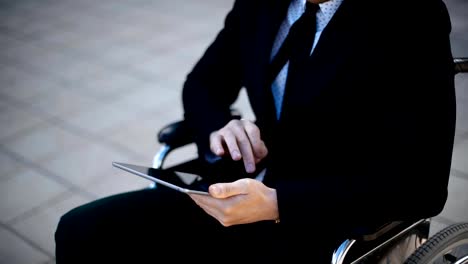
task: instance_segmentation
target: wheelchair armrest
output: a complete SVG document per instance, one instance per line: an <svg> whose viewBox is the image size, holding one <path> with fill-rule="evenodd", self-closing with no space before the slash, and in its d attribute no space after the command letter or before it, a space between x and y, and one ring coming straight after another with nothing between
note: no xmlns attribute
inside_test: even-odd
<svg viewBox="0 0 468 264"><path fill-rule="evenodd" d="M455 74L460 73L464 73L468 72L468 58L462 57L456 57L458 58L454 58L454 60Z"/></svg>
<svg viewBox="0 0 468 264"><path fill-rule="evenodd" d="M157 140L161 145L160 149L156 153L153 158L153 168L162 168L165 160L169 153L173 150L191 143L194 142L194 137L187 125L185 120L180 120L169 124L160 129L157 134Z"/></svg>
<svg viewBox="0 0 468 264"><path fill-rule="evenodd" d="M174 122L167 125L160 130L157 135L157 140L161 143L169 146L172 148L177 148L194 142L194 137L184 120L179 120L181 121Z"/></svg>

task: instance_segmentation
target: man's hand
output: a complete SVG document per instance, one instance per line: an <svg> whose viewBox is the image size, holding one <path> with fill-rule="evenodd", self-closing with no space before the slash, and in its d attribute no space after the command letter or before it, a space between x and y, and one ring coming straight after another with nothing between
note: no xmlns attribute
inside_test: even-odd
<svg viewBox="0 0 468 264"><path fill-rule="evenodd" d="M230 183L220 183L214 184L209 187L210 196L205 195L189 194L192 199L207 213L219 221L224 226L228 226L251 223L264 220L275 220L279 218L278 206L277 203L276 190L266 186L261 182L253 179L246 178Z"/></svg>
<svg viewBox="0 0 468 264"><path fill-rule="evenodd" d="M229 152L232 159L237 161L238 160L243 159L244 165L247 172L250 173L255 172L257 163L267 156L268 152L266 146L261 138L259 129L253 122L246 120L231 120L226 126L210 134L210 150L218 156L222 156Z"/></svg>

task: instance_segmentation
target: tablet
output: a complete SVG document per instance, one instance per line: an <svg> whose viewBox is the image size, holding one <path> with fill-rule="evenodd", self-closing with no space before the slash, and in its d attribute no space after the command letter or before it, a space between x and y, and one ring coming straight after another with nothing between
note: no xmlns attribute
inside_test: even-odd
<svg viewBox="0 0 468 264"><path fill-rule="evenodd" d="M113 166L149 180L162 185L184 193L191 193L196 194L209 195L208 190L209 185L213 183L205 180L200 176L196 174L165 169L159 169L137 165L118 162L112 162Z"/></svg>

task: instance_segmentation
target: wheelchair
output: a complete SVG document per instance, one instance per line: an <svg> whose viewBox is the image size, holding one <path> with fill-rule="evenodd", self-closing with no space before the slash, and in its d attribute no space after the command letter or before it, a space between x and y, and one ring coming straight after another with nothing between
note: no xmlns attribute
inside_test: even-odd
<svg viewBox="0 0 468 264"><path fill-rule="evenodd" d="M411 238L418 243L414 250L406 254L405 260L394 264L420 264L437 263L468 264L468 223L456 223L448 226L429 237L429 231L431 219L422 219L415 221L401 221L391 222L371 229L357 230L355 234L345 240L334 250L330 263L335 264L352 264L383 263L379 260L390 251L398 247L405 246L404 242ZM194 143L194 139L183 119L169 124L158 131L157 140L161 146L154 156L152 167L157 168L165 168L165 162L170 153L174 150ZM196 172L206 169L206 165L200 164L200 159L193 159L168 166L171 168ZM454 74L468 72L468 58L454 58ZM242 115L234 109L232 113L233 118L239 119ZM155 188L154 183L149 188Z"/></svg>

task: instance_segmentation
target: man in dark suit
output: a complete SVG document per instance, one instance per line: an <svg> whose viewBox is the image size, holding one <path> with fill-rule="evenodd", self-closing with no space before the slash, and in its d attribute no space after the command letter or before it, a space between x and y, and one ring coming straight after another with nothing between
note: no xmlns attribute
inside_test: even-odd
<svg viewBox="0 0 468 264"><path fill-rule="evenodd" d="M417 219L435 216L442 210L446 201L455 125L454 77L449 37L451 26L446 7L441 0L408 1L403 4L385 1L353 0L307 1L315 4L313 33L307 55L301 59L293 59L292 54L301 48L289 48L286 61L274 69L275 58L280 54L292 24L299 20L306 9L305 0L237 0L226 18L224 27L187 77L183 92L185 119L194 133L201 159L225 159L243 163L246 172L239 180L215 184L210 187L210 196L186 195L162 188L135 192L109 197L75 209L63 216L56 233L57 264L97 255L107 260L143 256L152 259L176 249L187 254L177 254L177 260L200 258L204 261L255 260L270 261L282 257L292 261L308 259L313 263L329 263L333 249L357 227L374 226L391 221ZM232 119L230 108L242 88L246 89L256 120ZM145 236L151 243L140 243ZM205 237L207 242L201 243L198 237Z"/></svg>

